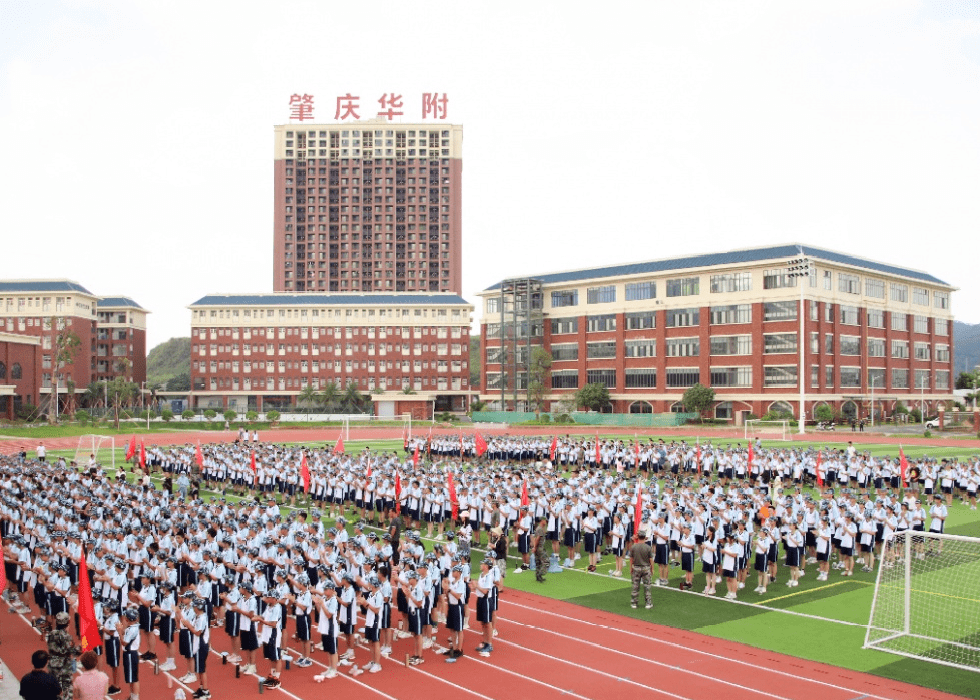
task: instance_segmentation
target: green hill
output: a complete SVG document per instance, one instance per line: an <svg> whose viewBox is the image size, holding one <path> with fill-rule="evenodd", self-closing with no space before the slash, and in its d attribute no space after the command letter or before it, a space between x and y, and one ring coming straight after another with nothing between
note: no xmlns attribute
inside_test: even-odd
<svg viewBox="0 0 980 700"><path fill-rule="evenodd" d="M154 386L158 384L165 385L167 381L180 375L187 375L189 384L189 378L191 347L191 339L187 337L179 337L170 339L151 349L147 359L147 380L149 385Z"/></svg>

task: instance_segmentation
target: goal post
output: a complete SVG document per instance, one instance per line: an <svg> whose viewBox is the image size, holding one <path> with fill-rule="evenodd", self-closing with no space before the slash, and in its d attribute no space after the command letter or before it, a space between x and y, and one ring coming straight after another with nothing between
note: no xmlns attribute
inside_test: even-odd
<svg viewBox="0 0 980 700"><path fill-rule="evenodd" d="M80 436L76 450L74 460L80 467L88 464L89 455L94 455L96 462L104 467L109 465L105 463L107 456L112 468L115 469L115 444L113 436L91 434Z"/></svg>
<svg viewBox="0 0 980 700"><path fill-rule="evenodd" d="M905 531L886 542L879 566L864 647L969 670L980 672L980 569L980 539L927 532Z"/></svg>
<svg viewBox="0 0 980 700"><path fill-rule="evenodd" d="M771 420L751 419L745 421L745 439L749 440L755 437L764 437L768 439L776 439L785 441L789 440L789 420Z"/></svg>

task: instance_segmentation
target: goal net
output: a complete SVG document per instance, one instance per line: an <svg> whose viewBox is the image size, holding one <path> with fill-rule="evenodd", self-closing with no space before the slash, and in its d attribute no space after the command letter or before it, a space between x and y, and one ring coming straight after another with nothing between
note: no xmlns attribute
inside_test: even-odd
<svg viewBox="0 0 980 700"><path fill-rule="evenodd" d="M104 467L110 466L115 470L115 445L113 436L95 435L80 436L74 459L78 466L85 467L89 464L90 456L94 455L96 462Z"/></svg>
<svg viewBox="0 0 980 700"><path fill-rule="evenodd" d="M767 439L789 440L789 420L763 420L753 419L745 421L745 439L748 440L757 437L764 437Z"/></svg>
<svg viewBox="0 0 980 700"><path fill-rule="evenodd" d="M926 532L904 531L886 544L879 569L864 647L980 672L980 539Z"/></svg>

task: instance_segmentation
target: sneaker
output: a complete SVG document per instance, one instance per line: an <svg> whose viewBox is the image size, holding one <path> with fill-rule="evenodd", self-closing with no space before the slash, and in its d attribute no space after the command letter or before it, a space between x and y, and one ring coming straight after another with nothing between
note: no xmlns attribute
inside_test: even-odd
<svg viewBox="0 0 980 700"><path fill-rule="evenodd" d="M381 665L377 663L372 663L368 669L367 669L369 673L377 673L381 671L382 669Z"/></svg>
<svg viewBox="0 0 980 700"><path fill-rule="evenodd" d="M179 682L187 684L191 683L196 682L197 678L196 674L192 673L188 673L178 679Z"/></svg>
<svg viewBox="0 0 980 700"><path fill-rule="evenodd" d="M199 688L191 697L198 698L208 698L212 695L209 690L204 688Z"/></svg>
<svg viewBox="0 0 980 700"><path fill-rule="evenodd" d="M304 657L300 657L295 663L296 666L300 668L305 668L310 666L314 663L311 659Z"/></svg>
<svg viewBox="0 0 980 700"><path fill-rule="evenodd" d="M738 589L740 590L745 588L745 583L743 582L739 582L738 585Z"/></svg>
<svg viewBox="0 0 980 700"><path fill-rule="evenodd" d="M340 658L351 659L353 659L355 655L355 652L351 649L350 649L340 656Z"/></svg>
<svg viewBox="0 0 980 700"><path fill-rule="evenodd" d="M766 593L766 588L762 587L756 590L759 595L762 595Z"/></svg>
<svg viewBox="0 0 980 700"><path fill-rule="evenodd" d="M255 664L250 664L245 666L242 672L246 674L250 674L257 675L257 669Z"/></svg>
<svg viewBox="0 0 980 700"><path fill-rule="evenodd" d="M476 647L474 651L480 652L484 650L484 648L488 646L486 643L482 643Z"/></svg>
<svg viewBox="0 0 980 700"><path fill-rule="evenodd" d="M645 605L646 610L647 609L652 609L653 607L652 603L649 603Z"/></svg>
<svg viewBox="0 0 980 700"><path fill-rule="evenodd" d="M390 656L390 655L392 651L390 647L381 647L380 652L382 656L386 657Z"/></svg>
<svg viewBox="0 0 980 700"><path fill-rule="evenodd" d="M864 572L870 572L874 570L869 566L865 565L866 566L863 566L861 570Z"/></svg>
<svg viewBox="0 0 980 700"><path fill-rule="evenodd" d="M110 686L108 689L107 694L111 696L118 695L121 691L122 690L118 687L114 686Z"/></svg>
<svg viewBox="0 0 980 700"><path fill-rule="evenodd" d="M424 663L423 657L417 656L412 656L409 661L409 665L416 666Z"/></svg>
<svg viewBox="0 0 980 700"><path fill-rule="evenodd" d="M498 631L495 627L493 630L493 637L497 637L498 635Z"/></svg>
<svg viewBox="0 0 980 700"><path fill-rule="evenodd" d="M263 685L268 688L276 688L280 686L280 682L279 678L274 676L270 676L263 681Z"/></svg>
<svg viewBox="0 0 980 700"><path fill-rule="evenodd" d="M352 677L356 677L362 674L363 670L356 666L354 666L350 671L349 673Z"/></svg>
<svg viewBox="0 0 980 700"><path fill-rule="evenodd" d="M515 574L519 574L523 572L525 570L521 567L517 567L513 572Z"/></svg>
<svg viewBox="0 0 980 700"><path fill-rule="evenodd" d="M348 659L344 658L340 658L338 662L339 667L340 666L351 666L352 662Z"/></svg>
<svg viewBox="0 0 980 700"><path fill-rule="evenodd" d="M631 605L632 610L633 609L637 609L637 604L633 603Z"/></svg>

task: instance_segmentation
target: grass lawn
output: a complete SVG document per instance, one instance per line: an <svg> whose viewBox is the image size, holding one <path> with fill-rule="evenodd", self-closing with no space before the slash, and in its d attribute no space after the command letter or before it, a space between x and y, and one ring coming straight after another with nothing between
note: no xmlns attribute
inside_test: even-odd
<svg viewBox="0 0 980 700"><path fill-rule="evenodd" d="M762 598L750 591L755 585L752 575L737 604L677 590L682 574L678 568L670 568L670 588L654 588L654 610L629 608L629 580L607 576L615 564L612 556L604 557L596 574L585 572L586 560L577 560L575 568L548 575L546 584L538 584L530 573L514 574L515 556L503 585L609 612L748 644L752 646L980 699L980 674L862 648L874 590L875 573L863 573L856 567L853 578L841 579L833 569L828 582L816 582L813 566L796 589L783 586L787 570L780 565L779 579ZM980 537L980 515L954 501L946 526L949 533ZM358 453L368 444L373 451L389 450L402 451L402 439L346 442L347 453ZM904 450L909 459L925 454L931 457L968 456L956 447L910 447ZM898 455L898 444L885 444L860 446L875 455ZM846 435L842 441L816 440L813 446L839 448L846 447ZM784 442L763 442L769 448L799 448ZM704 576L695 574L694 591L704 588ZM117 463L123 459L124 445L116 448ZM334 444L330 441L310 445ZM215 494L203 492L205 498ZM74 457L69 450L64 455Z"/></svg>

